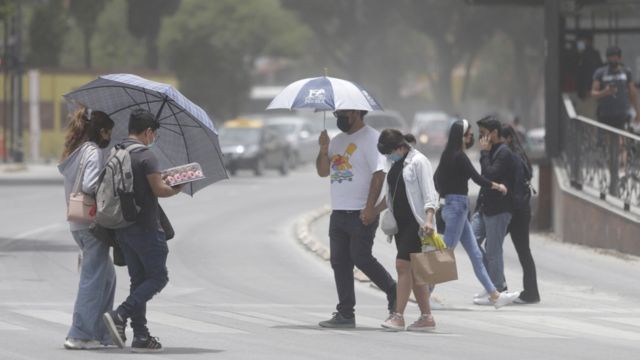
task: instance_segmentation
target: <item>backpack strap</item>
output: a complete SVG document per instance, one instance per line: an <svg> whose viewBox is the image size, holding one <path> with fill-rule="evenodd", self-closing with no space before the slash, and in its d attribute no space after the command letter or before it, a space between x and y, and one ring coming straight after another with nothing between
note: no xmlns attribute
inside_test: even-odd
<svg viewBox="0 0 640 360"><path fill-rule="evenodd" d="M135 143L134 143L124 147L125 146L121 147L126 150L130 153L135 150L142 148L147 148L147 146L141 144Z"/></svg>

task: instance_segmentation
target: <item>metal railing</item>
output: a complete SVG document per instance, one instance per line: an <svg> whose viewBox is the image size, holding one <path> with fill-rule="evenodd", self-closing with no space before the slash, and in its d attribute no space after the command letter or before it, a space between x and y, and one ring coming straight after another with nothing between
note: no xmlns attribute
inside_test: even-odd
<svg viewBox="0 0 640 360"><path fill-rule="evenodd" d="M627 211L640 212L640 137L632 133L609 126L577 114L570 99L567 95L563 95L563 122L562 131L564 164L573 188L595 195L604 200Z"/></svg>

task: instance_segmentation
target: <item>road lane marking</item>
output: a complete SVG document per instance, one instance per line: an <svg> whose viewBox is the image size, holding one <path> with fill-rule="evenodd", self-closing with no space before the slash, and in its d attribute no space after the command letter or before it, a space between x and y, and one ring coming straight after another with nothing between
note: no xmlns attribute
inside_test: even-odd
<svg viewBox="0 0 640 360"><path fill-rule="evenodd" d="M163 312L154 312L153 316L152 316L150 321L165 325L191 331L201 333L214 333L237 334L247 334L247 332L237 329L223 326L179 316L174 315Z"/></svg>
<svg viewBox="0 0 640 360"><path fill-rule="evenodd" d="M598 317L597 319L603 320L605 321L614 322L622 324L627 325L638 327L640 327L640 317L623 318L617 317Z"/></svg>
<svg viewBox="0 0 640 360"><path fill-rule="evenodd" d="M22 315L54 323L70 326L73 318L72 314L61 311L55 310L13 310L12 312Z"/></svg>
<svg viewBox="0 0 640 360"><path fill-rule="evenodd" d="M243 322L270 327L282 324L282 323L253 316L234 312L218 311L209 311L207 312L218 316L223 317Z"/></svg>
<svg viewBox="0 0 640 360"><path fill-rule="evenodd" d="M12 331L14 331L19 330L17 331L27 330L27 329L13 324L2 321L0 321L0 331L5 330Z"/></svg>
<svg viewBox="0 0 640 360"><path fill-rule="evenodd" d="M471 329L475 332L489 332L501 335L522 338L566 338L568 337L541 332L508 325L503 323L501 324L497 324L494 319L478 320L463 316L461 317L455 317L449 316L443 317L444 319L440 321L440 324L449 325Z"/></svg>
<svg viewBox="0 0 640 360"><path fill-rule="evenodd" d="M309 321L301 321L289 318L257 312L250 312L232 313L221 314L221 316L233 317L237 320L250 322L271 327L278 327L282 329L282 325L287 325L303 327L309 327L307 328L284 328L285 330L303 334L317 335L326 334L333 334L356 335L355 333L348 331L344 331L332 329L324 329L319 327L316 323Z"/></svg>
<svg viewBox="0 0 640 360"><path fill-rule="evenodd" d="M595 324L584 321L579 321L566 318L547 316L535 316L509 316L509 319L525 323L538 325L539 326L547 326L553 328L561 329L571 332L567 335L572 335L574 336L578 334L591 335L597 338L607 337L622 340L640 341L640 332L634 332L622 330L612 327Z"/></svg>

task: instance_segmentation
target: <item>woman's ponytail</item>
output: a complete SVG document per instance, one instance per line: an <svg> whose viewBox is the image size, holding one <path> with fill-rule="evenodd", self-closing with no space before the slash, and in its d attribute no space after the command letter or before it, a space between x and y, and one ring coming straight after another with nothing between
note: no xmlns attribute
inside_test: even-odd
<svg viewBox="0 0 640 360"><path fill-rule="evenodd" d="M87 115L88 110L84 107L80 107L68 116L67 131L65 136L64 147L61 159L62 162L83 143L88 140L89 118Z"/></svg>

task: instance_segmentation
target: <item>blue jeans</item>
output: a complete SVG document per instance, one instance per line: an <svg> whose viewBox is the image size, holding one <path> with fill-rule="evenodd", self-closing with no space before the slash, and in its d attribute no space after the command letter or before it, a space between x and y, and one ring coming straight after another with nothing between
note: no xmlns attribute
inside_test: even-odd
<svg viewBox="0 0 640 360"><path fill-rule="evenodd" d="M82 253L82 260L80 270L80 280L73 313L73 322L67 337L85 340L96 340L104 344L112 344L111 336L101 318L102 314L112 309L114 300L116 281L114 266L109 255L109 246L96 238L87 230L78 230L71 233Z"/></svg>
<svg viewBox="0 0 640 360"><path fill-rule="evenodd" d="M118 313L125 318L130 318L135 337L146 337L149 333L146 324L146 304L155 294L160 292L168 282L168 273L166 265L168 249L164 233L158 230L150 231L135 224L128 227L116 230L116 237L125 259L130 277L130 293L126 300L117 308Z"/></svg>
<svg viewBox="0 0 640 360"><path fill-rule="evenodd" d="M479 213L475 213L472 219L472 225L475 236L479 244L486 240L485 247L484 260L490 277L495 287L501 291L507 287L504 272L503 245L509 223L510 223L512 215L508 212L490 216Z"/></svg>
<svg viewBox="0 0 640 360"><path fill-rule="evenodd" d="M472 264L474 272L477 278L488 293L493 293L496 289L491 280L484 264L482 254L475 237L468 219L469 207L468 197L464 195L458 195L453 194L445 196L445 204L442 210L443 219L446 225L445 229L444 240L448 248L455 248L460 241Z"/></svg>

